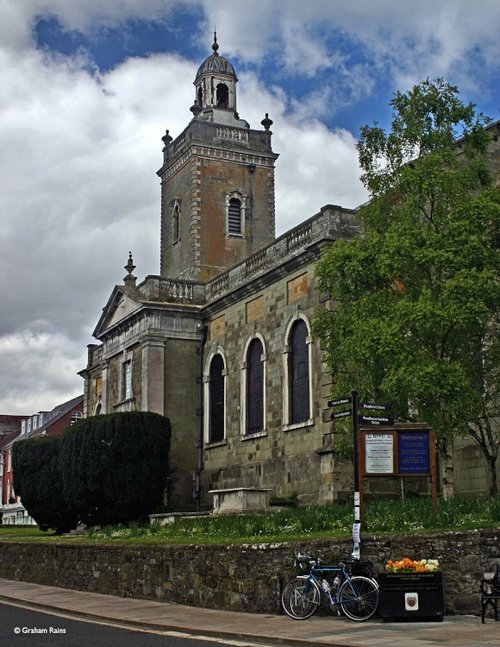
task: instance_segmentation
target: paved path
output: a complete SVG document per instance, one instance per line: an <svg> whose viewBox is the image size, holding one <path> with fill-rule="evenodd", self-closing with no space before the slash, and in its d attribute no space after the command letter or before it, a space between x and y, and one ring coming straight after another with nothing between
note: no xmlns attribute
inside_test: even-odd
<svg viewBox="0 0 500 647"><path fill-rule="evenodd" d="M125 626L152 629L159 631L175 631L192 635L202 635L217 638L242 639L265 645L289 645L297 647L335 646L352 647L422 647L445 645L456 647L500 646L500 623L488 618L486 624L482 624L479 616L448 616L441 622L402 622L386 623L378 619L355 623L343 617L331 616L316 616L304 621L294 621L285 616L242 613L197 608L174 604L97 594L4 579L0 579L0 600L27 605L43 610L54 610L75 616L115 623Z"/></svg>

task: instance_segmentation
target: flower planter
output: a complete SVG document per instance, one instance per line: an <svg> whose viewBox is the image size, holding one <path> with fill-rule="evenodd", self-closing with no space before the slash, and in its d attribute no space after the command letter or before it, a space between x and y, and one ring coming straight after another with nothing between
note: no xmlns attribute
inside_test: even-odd
<svg viewBox="0 0 500 647"><path fill-rule="evenodd" d="M379 606L379 615L385 620L414 620L418 621L429 620L442 621L444 614L444 603L443 574L439 572L406 572L402 573L383 573L377 577L380 589Z"/></svg>

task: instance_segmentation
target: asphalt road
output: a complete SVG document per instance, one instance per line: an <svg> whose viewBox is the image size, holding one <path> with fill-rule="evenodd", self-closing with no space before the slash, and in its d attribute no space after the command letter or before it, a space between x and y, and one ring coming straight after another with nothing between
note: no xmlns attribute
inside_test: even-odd
<svg viewBox="0 0 500 647"><path fill-rule="evenodd" d="M135 630L88 621L75 620L63 615L34 611L26 607L16 606L0 602L0 646L16 647L111 647L117 645L121 647L221 647L221 645L253 646L247 642L214 640L198 637L173 635L173 633L158 633Z"/></svg>

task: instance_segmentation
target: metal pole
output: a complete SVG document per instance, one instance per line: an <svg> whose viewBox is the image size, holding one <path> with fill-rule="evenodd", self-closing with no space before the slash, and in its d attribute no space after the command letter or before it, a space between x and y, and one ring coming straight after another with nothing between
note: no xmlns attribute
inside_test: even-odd
<svg viewBox="0 0 500 647"><path fill-rule="evenodd" d="M353 457L354 479L354 520L352 533L353 543L353 549L352 556L356 559L360 559L360 529L361 525L360 516L360 499L359 480L358 457L358 418L357 391L353 390L351 394L353 441Z"/></svg>

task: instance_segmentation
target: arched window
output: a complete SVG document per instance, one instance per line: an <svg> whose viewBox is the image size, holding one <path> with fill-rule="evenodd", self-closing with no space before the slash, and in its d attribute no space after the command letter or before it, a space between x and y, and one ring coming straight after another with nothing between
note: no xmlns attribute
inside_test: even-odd
<svg viewBox="0 0 500 647"><path fill-rule="evenodd" d="M216 90L216 104L217 108L227 109L229 101L229 93L227 85L222 83L218 83Z"/></svg>
<svg viewBox="0 0 500 647"><path fill-rule="evenodd" d="M264 429L264 382L263 349L262 342L258 339L253 339L249 346L247 354L247 371L246 394L246 434L253 434L262 432Z"/></svg>
<svg viewBox="0 0 500 647"><path fill-rule="evenodd" d="M224 440L225 416L225 395L224 372L224 362L221 354L216 354L211 361L209 375L209 413L208 442L212 443Z"/></svg>
<svg viewBox="0 0 500 647"><path fill-rule="evenodd" d="M310 420L310 390L309 386L310 380L308 337L308 329L306 323L301 319L297 319L292 326L289 337L288 370L289 417L288 424L294 424Z"/></svg>
<svg viewBox="0 0 500 647"><path fill-rule="evenodd" d="M228 215L228 233L235 235L241 235L242 231L241 205L241 201L236 198L232 198L229 200Z"/></svg>
<svg viewBox="0 0 500 647"><path fill-rule="evenodd" d="M239 236L243 237L245 234L245 224L247 204L247 196L237 188L236 188L226 194L225 198L226 216L226 234L229 236Z"/></svg>
<svg viewBox="0 0 500 647"><path fill-rule="evenodd" d="M179 241L180 237L180 208L178 202L176 202L173 209L172 214L172 243Z"/></svg>

